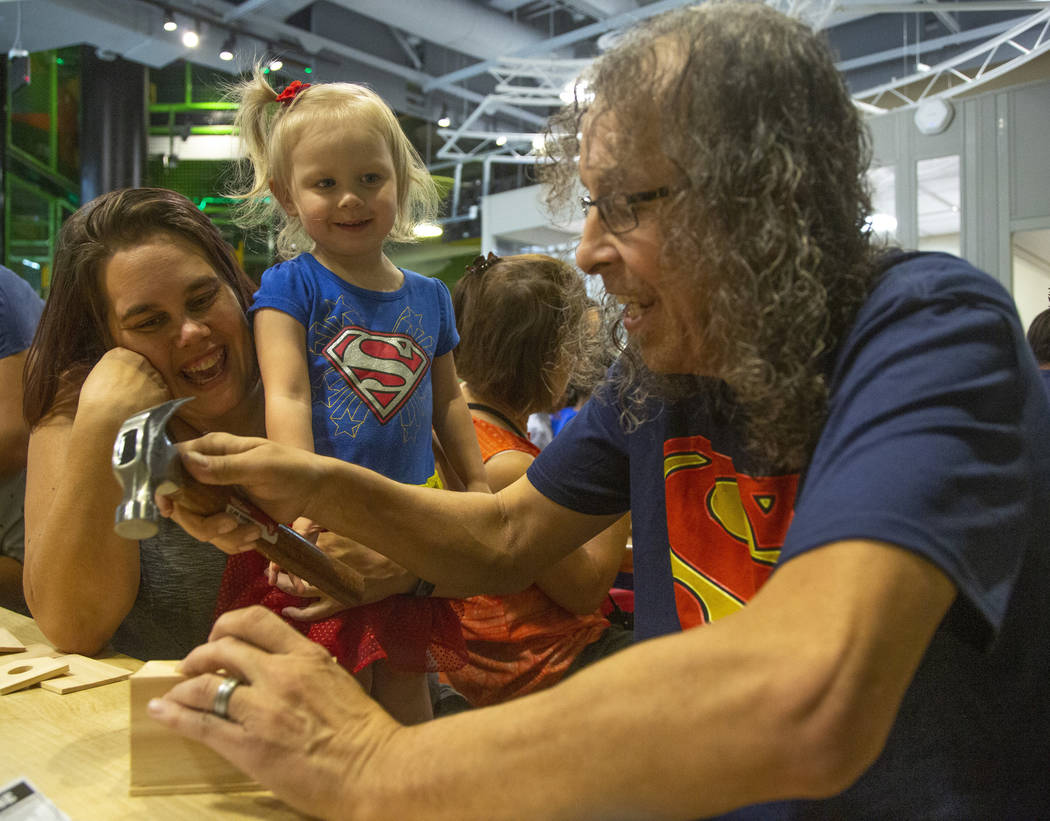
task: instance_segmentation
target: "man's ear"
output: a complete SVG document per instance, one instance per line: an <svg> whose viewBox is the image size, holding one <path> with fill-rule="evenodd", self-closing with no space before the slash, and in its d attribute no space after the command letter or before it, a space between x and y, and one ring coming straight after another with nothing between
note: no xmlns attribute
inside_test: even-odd
<svg viewBox="0 0 1050 821"><path fill-rule="evenodd" d="M268 184L271 192L274 197L279 203L288 217L298 217L295 205L286 188L278 184L275 179L270 179Z"/></svg>

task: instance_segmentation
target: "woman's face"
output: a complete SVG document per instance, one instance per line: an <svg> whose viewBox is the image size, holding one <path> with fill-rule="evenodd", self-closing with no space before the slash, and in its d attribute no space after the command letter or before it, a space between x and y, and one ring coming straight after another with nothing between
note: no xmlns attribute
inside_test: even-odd
<svg viewBox="0 0 1050 821"><path fill-rule="evenodd" d="M250 400L258 380L253 346L247 321L234 293L198 248L175 235L159 234L137 246L114 253L103 269L103 285L108 304L107 321L114 345L142 354L159 371L174 398L195 397L178 415L202 431L225 428L228 416Z"/></svg>

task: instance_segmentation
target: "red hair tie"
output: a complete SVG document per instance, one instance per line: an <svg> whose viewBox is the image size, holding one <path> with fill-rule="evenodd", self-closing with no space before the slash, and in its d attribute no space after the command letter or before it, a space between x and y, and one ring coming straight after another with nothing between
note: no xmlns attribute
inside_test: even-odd
<svg viewBox="0 0 1050 821"><path fill-rule="evenodd" d="M292 82L277 96L276 101L281 103L285 106L290 105L296 96L301 92L310 87L311 83L304 83L297 80Z"/></svg>

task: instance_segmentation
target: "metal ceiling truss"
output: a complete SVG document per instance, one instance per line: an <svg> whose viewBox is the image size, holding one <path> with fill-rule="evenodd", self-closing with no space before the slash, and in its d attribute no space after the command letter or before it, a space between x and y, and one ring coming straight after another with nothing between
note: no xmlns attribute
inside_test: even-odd
<svg viewBox="0 0 1050 821"><path fill-rule="evenodd" d="M487 70L497 81L495 89L458 126L440 132L444 142L436 156L443 160L472 161L490 155L509 157L526 157L540 132L527 133L499 131L493 117L499 110L509 106L542 109L545 113L564 104L563 94L572 87L577 77L592 62L587 59L558 59L547 58L505 58ZM522 145L529 146L523 154Z"/></svg>
<svg viewBox="0 0 1050 821"><path fill-rule="evenodd" d="M867 114L878 115L903 108L912 108L927 100L952 98L1014 70L1050 50L1050 7L1017 24L998 36L931 68L855 94L854 101Z"/></svg>

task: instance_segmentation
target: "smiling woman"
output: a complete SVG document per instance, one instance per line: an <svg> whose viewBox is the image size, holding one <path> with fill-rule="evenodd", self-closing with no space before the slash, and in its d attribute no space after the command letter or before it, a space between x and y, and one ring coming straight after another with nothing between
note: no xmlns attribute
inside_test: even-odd
<svg viewBox="0 0 1050 821"><path fill-rule="evenodd" d="M117 537L111 523L122 493L108 463L116 431L127 416L171 398L192 397L173 422L173 431L182 438L213 429L253 435L262 431L262 399L251 336L245 315L253 285L238 267L231 250L205 215L183 196L164 189L129 189L104 195L82 207L63 226L53 271L51 292L26 364L25 415L32 429L27 467L25 588L30 610L49 639L63 650L93 653L109 642L118 650L140 658L178 658L208 636L226 556L211 545L193 540L165 519L157 536L137 542Z"/></svg>

